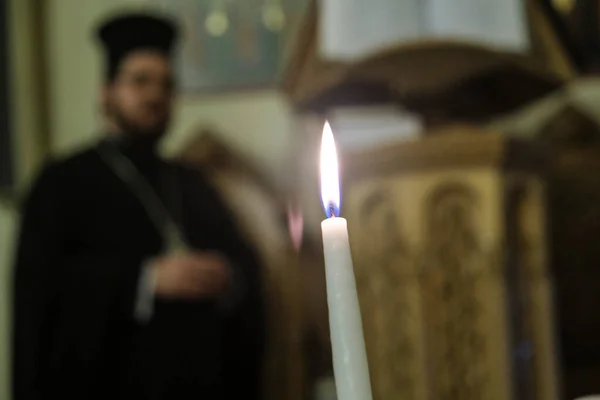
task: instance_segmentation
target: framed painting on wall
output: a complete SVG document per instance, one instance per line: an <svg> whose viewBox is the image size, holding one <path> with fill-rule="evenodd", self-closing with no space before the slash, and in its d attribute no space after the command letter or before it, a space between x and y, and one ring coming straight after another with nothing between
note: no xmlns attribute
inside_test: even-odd
<svg viewBox="0 0 600 400"><path fill-rule="evenodd" d="M150 0L162 11L176 18L182 26L182 38L177 59L180 90L185 93L198 93L275 86L278 82L283 64L286 44L294 33L303 15L307 0Z"/></svg>

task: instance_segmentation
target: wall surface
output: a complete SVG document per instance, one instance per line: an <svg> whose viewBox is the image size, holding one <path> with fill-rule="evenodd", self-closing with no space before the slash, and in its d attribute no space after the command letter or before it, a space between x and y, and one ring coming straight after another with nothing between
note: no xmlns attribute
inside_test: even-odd
<svg viewBox="0 0 600 400"><path fill-rule="evenodd" d="M16 174L16 191L22 190L35 171L44 155L43 140L39 136L41 131L40 127L38 94L39 79L34 72L36 68L34 47L35 26L33 10L35 0L9 0L9 21L10 43L9 47L11 104L10 115L13 143L14 166ZM10 323L10 280L17 220L16 207L12 201L0 197L0 400L9 400L9 385Z"/></svg>

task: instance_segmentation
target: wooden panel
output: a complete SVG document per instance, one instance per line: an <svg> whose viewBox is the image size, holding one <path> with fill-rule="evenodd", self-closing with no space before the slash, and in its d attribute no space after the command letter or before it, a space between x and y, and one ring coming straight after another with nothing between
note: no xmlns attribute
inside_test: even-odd
<svg viewBox="0 0 600 400"><path fill-rule="evenodd" d="M544 147L526 146L515 152L509 140L464 128L463 135L448 135L372 151L361 159L345 157L346 165L353 173L345 179L346 215L348 219L375 400L483 399L490 400L554 400L558 398L556 352L553 326L552 283L547 267L543 176L533 164L524 163L520 151L534 159L543 159ZM369 158L368 173L355 173Z"/></svg>

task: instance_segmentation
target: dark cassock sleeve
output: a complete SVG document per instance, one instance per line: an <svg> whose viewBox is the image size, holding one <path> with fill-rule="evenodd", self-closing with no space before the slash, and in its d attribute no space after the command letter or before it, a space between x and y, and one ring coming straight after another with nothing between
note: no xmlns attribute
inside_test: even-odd
<svg viewBox="0 0 600 400"><path fill-rule="evenodd" d="M242 398L252 400L262 399L263 362L265 339L265 309L261 279L261 270L257 256L252 248L242 235L230 211L217 191L204 176L198 175L193 179L196 183L187 185L196 189L190 199L196 199L195 206L189 205L194 211L191 223L200 231L205 231L209 225L210 230L204 240L208 248L220 252L228 258L233 270L233 302L222 312L225 316L226 331L226 376L228 381L226 398Z"/></svg>
<svg viewBox="0 0 600 400"><path fill-rule="evenodd" d="M103 375L103 371L94 371L102 367L103 347L111 330L132 322L137 283L143 260L140 256L118 254L85 255L77 251L77 205L72 202L70 194L77 189L60 165L51 165L44 168L23 205L21 226L13 278L13 400L34 400L49 398L53 389L60 387L59 381L67 377L56 376L56 371L69 371L71 366L75 375L68 378L72 391L96 386L98 382L89 381ZM65 362L62 350L67 343L71 349L69 359Z"/></svg>

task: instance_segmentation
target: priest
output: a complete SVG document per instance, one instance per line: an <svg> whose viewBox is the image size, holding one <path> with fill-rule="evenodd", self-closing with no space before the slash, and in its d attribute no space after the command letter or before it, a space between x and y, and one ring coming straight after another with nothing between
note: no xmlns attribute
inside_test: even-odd
<svg viewBox="0 0 600 400"><path fill-rule="evenodd" d="M135 400L224 399L259 399L264 323L259 265L252 250L240 235L231 214L207 179L200 172L159 158L156 145L167 130L175 88L170 57L177 37L177 25L165 18L142 14L127 14L106 21L97 32L107 56L106 82L100 95L107 122L105 138L92 147L66 159L50 162L42 171L25 202L14 277L13 388L14 400L125 399Z"/></svg>

